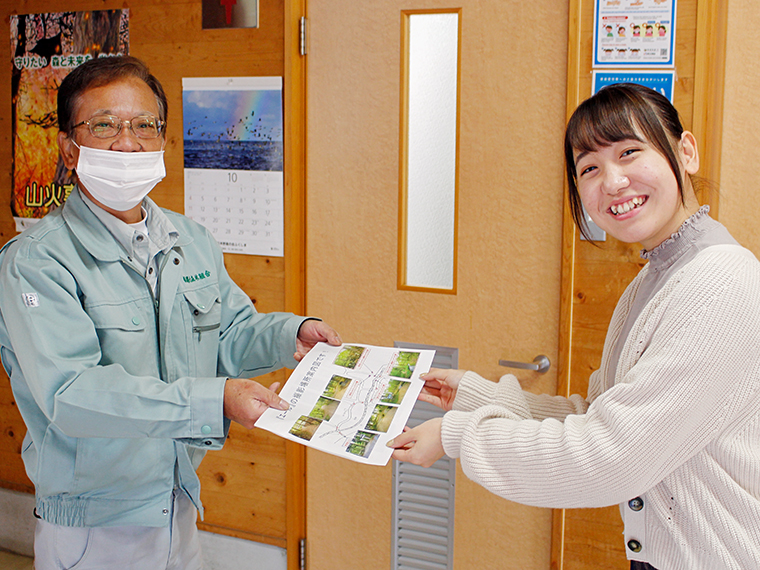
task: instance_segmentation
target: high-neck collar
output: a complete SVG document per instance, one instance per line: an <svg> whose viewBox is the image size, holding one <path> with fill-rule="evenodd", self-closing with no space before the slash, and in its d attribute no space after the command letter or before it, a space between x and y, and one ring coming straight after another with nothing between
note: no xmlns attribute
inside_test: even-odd
<svg viewBox="0 0 760 570"><path fill-rule="evenodd" d="M708 215L710 207L705 205L683 222L678 231L650 251L642 250L641 257L648 260L650 264L650 269L655 271L669 266L686 252L698 239L705 232L713 225L714 221Z"/></svg>

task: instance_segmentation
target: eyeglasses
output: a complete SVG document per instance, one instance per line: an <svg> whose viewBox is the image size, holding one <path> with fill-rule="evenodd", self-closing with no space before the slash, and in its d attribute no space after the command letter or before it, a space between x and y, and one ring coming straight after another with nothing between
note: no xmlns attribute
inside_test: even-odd
<svg viewBox="0 0 760 570"><path fill-rule="evenodd" d="M88 126L90 132L95 138L106 139L115 137L120 134L124 124L127 124L132 133L139 138L146 139L153 139L159 137L165 126L165 122L151 115L138 116L128 120L123 120L118 117L110 115L98 115L74 125L73 129L84 125Z"/></svg>

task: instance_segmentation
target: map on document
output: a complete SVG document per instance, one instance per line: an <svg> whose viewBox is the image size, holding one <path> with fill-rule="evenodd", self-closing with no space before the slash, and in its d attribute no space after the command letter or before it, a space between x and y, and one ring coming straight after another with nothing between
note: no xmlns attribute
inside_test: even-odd
<svg viewBox="0 0 760 570"><path fill-rule="evenodd" d="M366 464L386 465L393 451L385 443L402 432L424 382L418 376L430 369L436 351L432 350L381 347L359 344L344 344L338 347L319 342L301 361L279 393L291 406L286 412L269 408L258 420L256 426L288 439L328 453Z"/></svg>

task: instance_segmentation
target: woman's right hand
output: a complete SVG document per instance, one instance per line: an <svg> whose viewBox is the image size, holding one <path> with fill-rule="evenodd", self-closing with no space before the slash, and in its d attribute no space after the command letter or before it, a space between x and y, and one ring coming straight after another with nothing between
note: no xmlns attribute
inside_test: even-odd
<svg viewBox="0 0 760 570"><path fill-rule="evenodd" d="M418 399L432 404L446 411L451 410L455 399L458 386L465 372L464 370L446 369L431 368L429 372L420 375L420 378L426 382L420 393Z"/></svg>

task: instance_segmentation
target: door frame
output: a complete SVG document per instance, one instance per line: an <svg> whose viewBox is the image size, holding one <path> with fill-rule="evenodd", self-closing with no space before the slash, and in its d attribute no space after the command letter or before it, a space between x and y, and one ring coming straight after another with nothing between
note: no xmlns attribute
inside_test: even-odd
<svg viewBox="0 0 760 570"><path fill-rule="evenodd" d="M306 0L286 0L284 8L284 87L283 94L284 124L284 160L287 165L284 176L285 254L285 309L296 314L306 314L305 298L306 246L305 240L306 230L306 70L305 55L301 53L302 36L301 32L302 18L306 18ZM287 570L297 570L302 568L302 546L306 537L306 451L304 446L286 441L286 524Z"/></svg>

